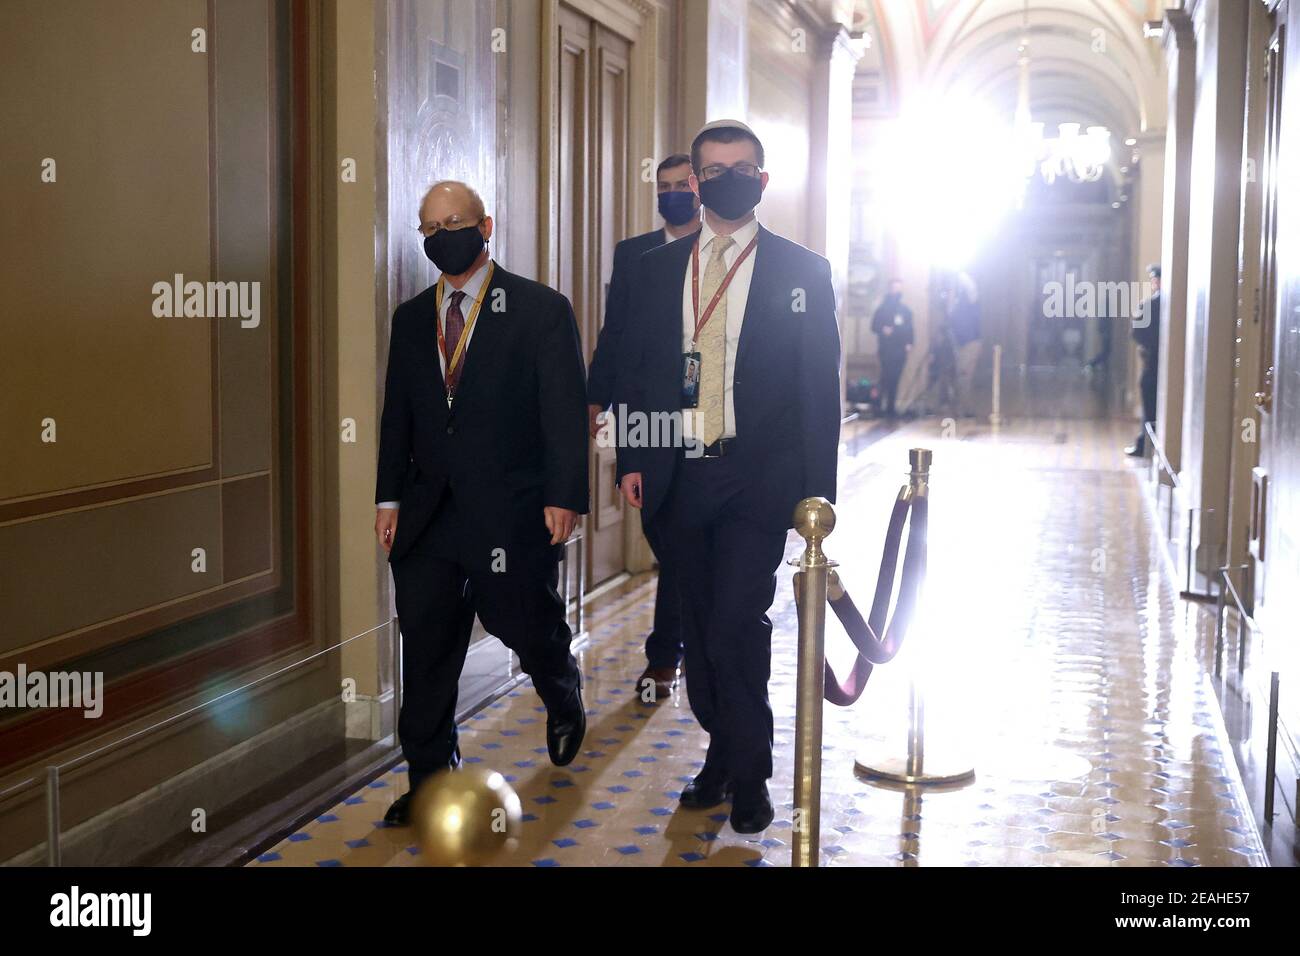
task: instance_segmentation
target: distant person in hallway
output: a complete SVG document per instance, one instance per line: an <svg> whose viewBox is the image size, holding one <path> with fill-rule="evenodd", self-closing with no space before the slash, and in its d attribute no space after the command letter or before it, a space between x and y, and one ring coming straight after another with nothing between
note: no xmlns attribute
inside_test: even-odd
<svg viewBox="0 0 1300 956"><path fill-rule="evenodd" d="M1134 444L1124 450L1129 457L1143 457L1146 453L1146 423L1151 423L1154 429L1157 412L1157 393L1161 311L1161 266L1153 263L1147 270L1153 291L1151 295L1142 305L1142 316L1133 323L1132 336L1138 347L1142 367L1139 382L1142 406L1143 426Z"/></svg>
<svg viewBox="0 0 1300 956"><path fill-rule="evenodd" d="M592 439L600 429L599 415L617 403L617 384L619 373L620 348L630 309L629 299L631 275L636 262L643 253L663 244L698 232L701 226L699 201L689 184L691 169L689 155L678 153L669 156L659 163L656 172L658 210L665 223L661 228L622 240L616 244L607 295L605 317L592 358L587 384L589 429Z"/></svg>
<svg viewBox="0 0 1300 956"><path fill-rule="evenodd" d="M390 560L402 639L403 698L397 731L410 772L410 790L391 806L384 820L391 825L407 825L411 794L432 774L460 764L455 717L458 685L475 614L489 631L515 652L547 709L546 743L553 764L568 765L580 748L586 725L578 665L570 651L571 633L555 583L560 549L589 504L584 368L574 314L568 300L555 290L505 271L489 257L493 223L476 191L461 182L445 181L432 186L419 209L424 251L441 273L438 283L396 308L392 321L378 460L375 531Z"/></svg>
<svg viewBox="0 0 1300 956"><path fill-rule="evenodd" d="M928 378L926 391L922 396L919 403L923 414L932 414L938 411L949 412L955 407L956 385L956 352L950 327L944 322L931 337L928 359Z"/></svg>
<svg viewBox="0 0 1300 956"><path fill-rule="evenodd" d="M711 739L703 768L680 795L684 808L708 808L733 797L729 823L737 833L757 833L770 825L774 813L766 782L772 776L773 716L768 696L772 626L768 614L796 503L808 495L834 499L840 419L839 340L830 267L824 258L761 227L754 215L768 181L762 144L743 122L725 119L706 125L693 141L691 185L706 209L701 232L644 253L634 276L624 392L630 416L670 418L687 423L688 443L624 443L619 446L619 476L622 493L668 550L681 586L685 645L685 679L691 708ZM694 360L699 366L698 388L687 388L686 370Z"/></svg>
<svg viewBox="0 0 1300 956"><path fill-rule="evenodd" d="M698 233L701 224L699 199L690 187L690 156L679 153L668 156L656 168L658 210L665 224L662 228L620 241L615 247L604 320L590 366L587 393L590 437L595 438L600 428L599 415L613 405L617 409L624 333L630 310L630 284L636 263L642 254L667 242ZM643 697L652 689L655 702L669 697L677 682L682 653L680 597L670 563L651 528L646 527L647 538L659 564L654 621L644 647L648 664L637 681L637 693Z"/></svg>
<svg viewBox="0 0 1300 956"><path fill-rule="evenodd" d="M976 414L973 396L974 375L980 359L982 344L980 329L980 309L977 284L967 272L960 272L956 277L948 306L947 322L952 338L956 356L956 397L957 413L961 416L974 418Z"/></svg>
<svg viewBox="0 0 1300 956"><path fill-rule="evenodd" d="M896 401L899 383L914 341L913 313L902 301L902 283L900 279L892 279L889 285L887 294L873 315L871 330L876 335L878 355L881 369L880 376L881 414L891 419L897 415Z"/></svg>

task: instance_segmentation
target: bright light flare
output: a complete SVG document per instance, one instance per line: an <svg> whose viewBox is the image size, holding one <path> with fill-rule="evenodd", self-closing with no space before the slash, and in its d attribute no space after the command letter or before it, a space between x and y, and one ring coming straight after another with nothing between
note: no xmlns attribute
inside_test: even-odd
<svg viewBox="0 0 1300 956"><path fill-rule="evenodd" d="M1024 189L1023 152L1017 149L1013 127L986 104L973 98L948 95L918 101L902 115L879 152L887 227L906 245L937 268L956 269L967 267L1006 214L1018 205Z"/></svg>

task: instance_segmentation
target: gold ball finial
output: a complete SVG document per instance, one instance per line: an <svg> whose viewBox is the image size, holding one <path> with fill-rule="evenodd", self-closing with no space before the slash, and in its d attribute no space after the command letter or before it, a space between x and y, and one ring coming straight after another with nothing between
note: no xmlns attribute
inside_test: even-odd
<svg viewBox="0 0 1300 956"><path fill-rule="evenodd" d="M412 799L411 818L425 864L433 866L480 866L515 845L521 824L522 808L518 795L499 772L478 768L464 768L437 774L426 781Z"/></svg>
<svg viewBox="0 0 1300 956"><path fill-rule="evenodd" d="M808 497L799 502L794 513L794 526L798 533L809 543L818 543L833 531L835 524L835 513L830 503L823 498L817 497Z"/></svg>

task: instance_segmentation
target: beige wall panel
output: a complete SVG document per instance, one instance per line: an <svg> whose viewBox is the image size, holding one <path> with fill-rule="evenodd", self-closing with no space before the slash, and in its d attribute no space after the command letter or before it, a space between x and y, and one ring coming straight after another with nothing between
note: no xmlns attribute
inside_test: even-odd
<svg viewBox="0 0 1300 956"><path fill-rule="evenodd" d="M0 234L0 287L5 288L6 308L0 316L0 374L7 394L0 418L0 442L9 460L0 475L0 500L206 465L210 454L210 328L205 319L154 318L152 285L180 272L189 280L209 278L207 57L190 51L190 30L206 25L206 4L198 0L140 0L127 18L116 5L85 0L8 0L0 6L0 34L6 41L0 64L0 129L30 131L27 135L0 137L0 168L5 170L6 227ZM41 420L55 418L58 442L41 443ZM41 182L42 162L46 157L56 160L56 182ZM50 56L51 36L59 37L58 56Z"/></svg>
<svg viewBox="0 0 1300 956"><path fill-rule="evenodd" d="M226 580L231 581L271 570L273 556L272 537L272 481L268 475L222 483L222 504L223 572Z"/></svg>
<svg viewBox="0 0 1300 956"><path fill-rule="evenodd" d="M223 581L219 489L213 485L187 491L134 500L0 527L0 554L5 555L5 573L0 576L0 655L43 639L218 586ZM191 550L202 547L206 552L206 572L193 572Z"/></svg>
<svg viewBox="0 0 1300 956"><path fill-rule="evenodd" d="M273 297L268 283L263 283L262 326L255 328L242 328L236 323L222 324L220 334L221 475L228 477L268 470L271 466L274 405L271 377L271 339L276 322L265 300Z"/></svg>
<svg viewBox="0 0 1300 956"><path fill-rule="evenodd" d="M272 169L269 11L266 0L223 0L215 9L214 32L217 38L210 55L214 59L216 106L215 169L217 188L215 277L222 281L259 282L258 321L229 319L219 320L221 443L221 475L228 476L264 470L271 466L273 407L271 348L278 327L273 272L275 257L272 242Z"/></svg>
<svg viewBox="0 0 1300 956"><path fill-rule="evenodd" d="M323 137L325 196L324 260L326 288L324 317L326 396L322 436L331 486L326 492L331 545L326 549L337 602L328 614L330 640L343 640L373 628L388 615L380 600L378 566L385 579L388 573L372 533L378 414L377 387L382 388L383 367L378 365L376 329L387 329L388 304L377 309L377 280L387 290L393 280L377 272L376 259L385 235L376 208L384 208L376 189L377 159L385 155L377 138L376 61L376 13L386 16L390 7L339 0L325 9L324 38L328 54L325 81L326 116ZM374 643L369 639L345 646L339 659L344 672L357 680L359 694L378 694L388 673ZM418 201L406 196L401 209L406 256L413 250L427 266L413 225L418 221ZM357 159L356 183L341 182L338 164L343 156ZM357 422L356 442L339 442L340 421L350 417ZM413 45L421 41L410 32L404 38ZM434 178L427 169L421 172L430 185Z"/></svg>

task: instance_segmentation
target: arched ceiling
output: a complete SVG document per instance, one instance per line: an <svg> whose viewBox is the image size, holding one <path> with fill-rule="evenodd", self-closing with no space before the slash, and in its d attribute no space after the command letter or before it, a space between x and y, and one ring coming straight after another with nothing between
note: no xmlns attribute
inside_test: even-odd
<svg viewBox="0 0 1300 956"><path fill-rule="evenodd" d="M854 23L869 39L869 50L860 67L886 92L872 95L883 110L895 106L920 89L939 96L952 89L977 95L1008 116L1015 109L1018 80L1018 47L1023 36L1029 40L1031 113L1051 126L1063 122L1108 126L1118 141L1164 127L1166 91L1160 45L1143 38L1143 21L1161 17L1164 0L918 0L916 0L855 0Z"/></svg>

